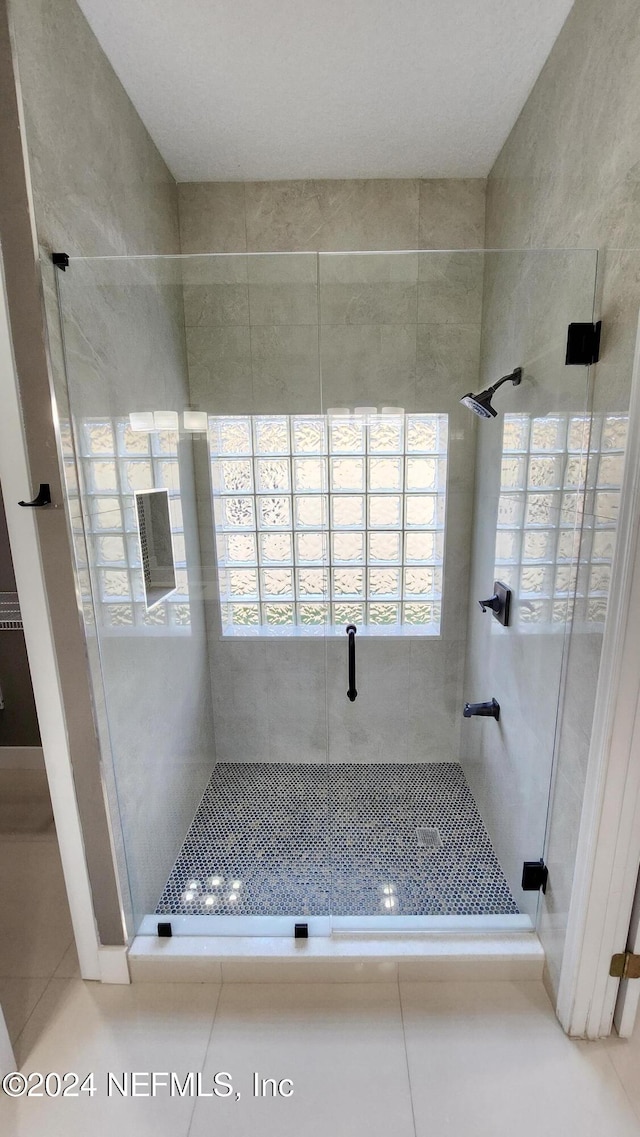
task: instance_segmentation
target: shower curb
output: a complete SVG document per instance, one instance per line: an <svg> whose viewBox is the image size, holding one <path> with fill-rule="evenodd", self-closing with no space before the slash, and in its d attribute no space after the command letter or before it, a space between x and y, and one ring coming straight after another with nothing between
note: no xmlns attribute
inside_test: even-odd
<svg viewBox="0 0 640 1137"><path fill-rule="evenodd" d="M534 932L510 934L464 935L413 934L409 935L352 934L296 940L279 937L219 937L185 936L163 939L153 936L138 936L132 942L128 958L131 982L157 981L214 983L283 982L488 981L541 980L545 956L541 943Z"/></svg>

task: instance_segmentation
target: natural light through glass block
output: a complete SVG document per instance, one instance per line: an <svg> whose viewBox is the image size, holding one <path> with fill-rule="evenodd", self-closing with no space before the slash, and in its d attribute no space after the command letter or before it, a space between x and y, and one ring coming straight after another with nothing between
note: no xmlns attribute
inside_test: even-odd
<svg viewBox="0 0 640 1137"><path fill-rule="evenodd" d="M301 416L294 416L293 421L293 451L297 454L326 454L326 421L323 417Z"/></svg>
<svg viewBox="0 0 640 1137"><path fill-rule="evenodd" d="M224 635L320 635L342 633L349 622L366 634L438 635L440 629L446 493L447 415L435 414L376 413L366 409L358 413L341 412L319 415L210 416L209 439L222 629Z"/></svg>
<svg viewBox="0 0 640 1137"><path fill-rule="evenodd" d="M544 417L508 414L504 416L502 470L495 548L495 577L506 582L519 599L514 616L533 633L553 624L561 630L568 619L574 618L592 624L604 621L615 545L616 520L623 474L628 415L556 414Z"/></svg>
<svg viewBox="0 0 640 1137"><path fill-rule="evenodd" d="M366 523L366 500L364 496L345 496L343 497L332 497L331 504L331 522L333 528L364 528Z"/></svg>
<svg viewBox="0 0 640 1137"><path fill-rule="evenodd" d="M279 454L290 454L289 432L288 419L284 416L275 417L265 416L257 416L255 421L256 454L280 455Z"/></svg>
<svg viewBox="0 0 640 1137"><path fill-rule="evenodd" d="M294 491L302 493L307 493L311 491L322 492L326 490L326 459L319 457L307 457L303 458L294 458L293 464L294 480Z"/></svg>
<svg viewBox="0 0 640 1137"><path fill-rule="evenodd" d="M355 454L364 453L365 447L366 426L364 420L359 416L329 416L330 444L330 450L332 454Z"/></svg>
<svg viewBox="0 0 640 1137"><path fill-rule="evenodd" d="M363 563L365 558L365 532L346 531L333 533L331 538L333 563L350 563L354 562Z"/></svg>
<svg viewBox="0 0 640 1137"><path fill-rule="evenodd" d="M166 430L143 433L133 431L128 417L79 420L75 425L75 439L82 486L81 498L90 570L79 574L83 598L91 595L91 575L95 582L96 618L110 634L150 634L144 629L180 629L189 634L191 620L186 566L187 552L183 529L178 458L178 433ZM176 588L160 603L147 610L141 563L140 541L134 496L136 492L167 487ZM255 540L250 532L243 537L247 545L242 558L238 549L235 563L230 550L224 549L228 564L244 564L252 571L255 564ZM241 443L241 434L236 431L234 442L234 461ZM72 484L67 471L66 482L68 493ZM244 423L244 441L247 437L248 418ZM226 539L221 530L218 541ZM224 529L221 513L219 528ZM85 618L91 618L86 607ZM69 504L73 511L74 499Z"/></svg>
<svg viewBox="0 0 640 1137"><path fill-rule="evenodd" d="M328 563L328 537L327 533L305 532L296 533L296 551L297 563L305 564Z"/></svg>
<svg viewBox="0 0 640 1137"><path fill-rule="evenodd" d="M270 458L264 459L259 458L256 463L257 469L257 492L290 492L289 460L285 459Z"/></svg>

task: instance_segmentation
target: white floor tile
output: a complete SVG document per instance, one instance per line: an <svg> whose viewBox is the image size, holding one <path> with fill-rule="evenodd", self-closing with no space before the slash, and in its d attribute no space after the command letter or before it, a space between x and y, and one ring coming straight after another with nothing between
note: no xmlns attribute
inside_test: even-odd
<svg viewBox="0 0 640 1137"><path fill-rule="evenodd" d="M607 1052L617 1074L632 1104L639 1119L640 1119L640 1018L637 1019L633 1035L629 1040L624 1040L613 1034L606 1042Z"/></svg>
<svg viewBox="0 0 640 1137"><path fill-rule="evenodd" d="M120 987L72 980L52 979L16 1046L22 1071L95 1073L97 1091L93 1099L84 1094L77 1098L28 1098L17 1102L0 1101L0 1131L16 1137L114 1137L186 1137L194 1103L193 1098L169 1098L163 1091L157 1097L106 1098L106 1072L174 1071L182 1075L202 1068L219 992L215 985L149 984Z"/></svg>
<svg viewBox="0 0 640 1137"><path fill-rule="evenodd" d="M73 935L57 842L24 840L0 841L0 911L2 915L2 935L0 939L0 977L51 977L73 939Z"/></svg>
<svg viewBox="0 0 640 1137"><path fill-rule="evenodd" d="M234 985L223 986L205 1067L205 1076L210 1079L215 1071L230 1071L241 1100L201 1100L197 1103L189 1137L208 1137L219 1132L226 1136L292 1137L303 1132L306 1137L414 1137L398 991L396 984L268 984ZM292 1078L295 1092L289 1099L252 1097L252 1076L256 1070L262 1078Z"/></svg>
<svg viewBox="0 0 640 1137"><path fill-rule="evenodd" d="M14 1043L43 993L48 983L48 978L0 978L0 1000L10 1038Z"/></svg>
<svg viewBox="0 0 640 1137"><path fill-rule="evenodd" d="M640 1137L640 1126L610 1061L605 1043L575 1042L564 1036L541 984L528 982L500 983L460 983L401 984L401 990L417 1137L445 1134L455 1137L542 1137Z"/></svg>
<svg viewBox="0 0 640 1137"><path fill-rule="evenodd" d="M54 978L80 978L80 970L75 942L76 941L72 941L57 967L54 973Z"/></svg>

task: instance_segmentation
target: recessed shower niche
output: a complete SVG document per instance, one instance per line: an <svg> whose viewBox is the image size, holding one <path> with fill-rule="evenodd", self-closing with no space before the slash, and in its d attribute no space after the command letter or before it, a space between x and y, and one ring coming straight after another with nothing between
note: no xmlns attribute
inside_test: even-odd
<svg viewBox="0 0 640 1137"><path fill-rule="evenodd" d="M154 489L135 493L135 503L139 538L142 575L147 611L164 600L176 589L176 583L168 493L167 489Z"/></svg>
<svg viewBox="0 0 640 1137"><path fill-rule="evenodd" d="M565 365L567 325L593 320L595 253L563 250L249 254L79 259L57 276L70 413L62 425L70 507L89 554L83 597L99 642L101 667L94 670L109 721L98 723L105 755L110 752L136 929L154 933L159 919L184 932L293 935L295 919L306 918L312 935L336 927L532 927L538 895L521 890L522 863L543 857L563 659L577 596L586 580L584 619L600 619L595 589L606 550L606 519L594 524L593 563L579 564L576 537L583 519L589 449L588 368ZM521 382L504 383L490 418L480 418L459 402L468 391L485 391L522 367ZM513 593L508 627L484 615L478 605L498 578ZM593 487L603 508L615 509L615 447L601 464L610 484ZM500 702L500 719L463 716L464 707L491 696ZM357 699L347 698L350 645L357 661ZM438 830L441 846L419 844L422 830ZM530 691L544 685L532 717Z"/></svg>

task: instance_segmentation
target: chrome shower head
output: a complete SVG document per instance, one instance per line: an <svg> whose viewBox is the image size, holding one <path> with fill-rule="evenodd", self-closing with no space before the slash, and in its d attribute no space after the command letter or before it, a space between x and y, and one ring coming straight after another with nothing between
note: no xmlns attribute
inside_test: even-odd
<svg viewBox="0 0 640 1137"><path fill-rule="evenodd" d="M503 377L495 385L476 395L469 393L460 399L460 403L480 417L489 418L497 416L497 412L491 404L492 396L502 384L510 380L515 387L520 384L522 377L522 367L516 367L514 371Z"/></svg>

